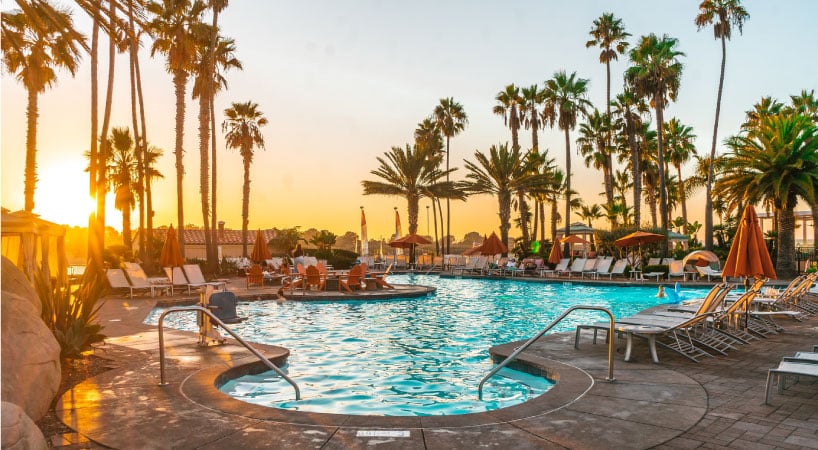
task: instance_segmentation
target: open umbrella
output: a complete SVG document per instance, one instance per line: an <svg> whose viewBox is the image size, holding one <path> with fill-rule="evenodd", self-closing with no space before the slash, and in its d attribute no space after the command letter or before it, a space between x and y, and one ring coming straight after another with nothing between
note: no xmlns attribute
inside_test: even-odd
<svg viewBox="0 0 818 450"><path fill-rule="evenodd" d="M638 230L620 238L613 242L617 247L626 247L637 246L640 259L641 257L641 245L659 241L664 239L665 236L661 234L646 232ZM635 260L632 264L636 264Z"/></svg>
<svg viewBox="0 0 818 450"><path fill-rule="evenodd" d="M761 277L776 278L776 273L765 243L756 212L752 205L747 205L744 211L722 272L723 276Z"/></svg>
<svg viewBox="0 0 818 450"><path fill-rule="evenodd" d="M171 224L167 231L165 241L160 256L159 261L162 266L171 268L171 284L173 284L173 272L175 267L181 267L185 262L183 255L182 255L176 231Z"/></svg>
<svg viewBox="0 0 818 450"><path fill-rule="evenodd" d="M686 266L688 264L693 264L699 266L706 266L710 264L708 263L714 262L718 263L719 259L717 255L711 251L703 250L696 250L687 255L683 259L683 266Z"/></svg>
<svg viewBox="0 0 818 450"><path fill-rule="evenodd" d="M417 245L422 245L431 244L431 241L423 237L416 234L410 234L399 239L394 240L387 245L394 248L410 249L410 261L414 264L414 250Z"/></svg>
<svg viewBox="0 0 818 450"><path fill-rule="evenodd" d="M554 243L548 258L548 262L553 264L557 264L561 261L562 257L562 252L561 248L562 246L558 243Z"/></svg>
<svg viewBox="0 0 818 450"><path fill-rule="evenodd" d="M257 263L260 263L271 258L265 237L260 228L257 232L253 249L251 255L251 260Z"/></svg>
<svg viewBox="0 0 818 450"><path fill-rule="evenodd" d="M578 235L571 234L565 237L559 241L563 244L569 244L569 248L571 251L569 255L573 254L573 244L583 244L583 250L587 255L587 245L591 243Z"/></svg>
<svg viewBox="0 0 818 450"><path fill-rule="evenodd" d="M493 233L486 239L484 241L482 245L478 247L482 255L490 255L503 254L508 252L508 247L500 241L499 237L497 236L495 232L491 232Z"/></svg>

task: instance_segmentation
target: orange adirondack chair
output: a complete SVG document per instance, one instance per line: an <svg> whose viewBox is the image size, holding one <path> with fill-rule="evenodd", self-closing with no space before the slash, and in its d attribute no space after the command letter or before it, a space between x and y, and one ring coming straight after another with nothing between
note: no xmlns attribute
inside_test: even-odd
<svg viewBox="0 0 818 450"><path fill-rule="evenodd" d="M256 264L250 267L247 274L246 283L246 287L248 288L252 285L257 285L263 288L263 272L261 266Z"/></svg>
<svg viewBox="0 0 818 450"><path fill-rule="evenodd" d="M394 289L394 287L386 282L386 278L390 272L391 270L392 264L390 264L382 275L378 276L377 274L374 278L374 279L377 285L383 287L383 288Z"/></svg>
<svg viewBox="0 0 818 450"><path fill-rule="evenodd" d="M325 279L322 275L319 269L315 265L311 265L306 268L306 272L304 284L304 290L310 290L311 286L315 286L317 290L325 290Z"/></svg>
<svg viewBox="0 0 818 450"><path fill-rule="evenodd" d="M339 277L339 290L343 289L351 293L353 288L362 289L362 266L366 266L362 264L352 268L347 275L346 278Z"/></svg>

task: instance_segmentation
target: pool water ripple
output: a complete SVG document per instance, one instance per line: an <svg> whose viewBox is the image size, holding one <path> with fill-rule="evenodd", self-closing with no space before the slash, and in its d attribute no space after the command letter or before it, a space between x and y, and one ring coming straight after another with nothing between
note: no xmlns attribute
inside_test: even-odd
<svg viewBox="0 0 818 450"><path fill-rule="evenodd" d="M303 400L294 401L291 387L272 371L228 381L220 390L238 399L267 406L303 411L376 415L447 415L486 411L523 402L547 391L553 383L540 377L505 368L485 384L484 402L477 399L477 384L493 366L488 351L490 346L530 338L569 306L584 304L608 307L617 316L631 314L666 301L656 298L656 287L623 287L558 283L533 283L510 280L453 279L422 275L392 275L389 283L434 285L438 292L422 298L373 301L291 302L260 301L240 303L238 311L247 321L232 328L247 341L284 346L292 351L284 371L301 387ZM554 331L571 331L577 324L605 319L598 313L580 311L564 320ZM197 330L193 312L166 317L167 326L192 331ZM157 308L146 321L155 325L162 310Z"/></svg>

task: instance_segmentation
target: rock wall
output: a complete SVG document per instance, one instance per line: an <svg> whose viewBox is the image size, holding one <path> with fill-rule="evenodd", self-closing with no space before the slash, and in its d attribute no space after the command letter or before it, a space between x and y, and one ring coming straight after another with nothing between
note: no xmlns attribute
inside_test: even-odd
<svg viewBox="0 0 818 450"><path fill-rule="evenodd" d="M6 402L2 402L2 424L0 445L2 449L17 450L26 450L47 449L48 445L41 431L36 425L21 408L14 404Z"/></svg>
<svg viewBox="0 0 818 450"><path fill-rule="evenodd" d="M47 411L59 388L61 376L60 357L60 347L53 335L41 318L41 306L40 299L21 271L14 266L7 258L2 258L0 288L0 312L2 352L2 375L0 381L2 401L17 404L34 421L39 420Z"/></svg>

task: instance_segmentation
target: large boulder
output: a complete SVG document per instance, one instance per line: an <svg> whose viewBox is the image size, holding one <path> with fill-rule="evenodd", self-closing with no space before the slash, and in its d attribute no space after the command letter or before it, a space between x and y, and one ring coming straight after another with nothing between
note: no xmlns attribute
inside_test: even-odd
<svg viewBox="0 0 818 450"><path fill-rule="evenodd" d="M53 335L41 318L41 306L40 301L33 288L25 281L25 276L7 258L2 258L0 288L0 317L2 352L2 374L0 379L1 397L2 401L17 404L34 421L39 420L47 411L59 388L61 378L60 347Z"/></svg>
<svg viewBox="0 0 818 450"><path fill-rule="evenodd" d="M35 423L20 407L12 403L2 402L0 409L2 409L1 417L0 444L0 448L4 449L19 450L26 450L47 449L48 446L44 436Z"/></svg>

